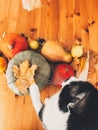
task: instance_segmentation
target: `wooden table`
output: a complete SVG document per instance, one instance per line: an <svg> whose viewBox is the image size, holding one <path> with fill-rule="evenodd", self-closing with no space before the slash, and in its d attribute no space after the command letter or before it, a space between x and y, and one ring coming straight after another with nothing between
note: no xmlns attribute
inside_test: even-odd
<svg viewBox="0 0 98 130"><path fill-rule="evenodd" d="M15 96L15 92L14 94L8 87L6 82L6 78L4 73L1 73L0 76L0 130L43 130L42 126L39 119L36 114L34 108L32 104L31 99L29 95L25 96Z"/></svg>
<svg viewBox="0 0 98 130"><path fill-rule="evenodd" d="M0 130L45 130L42 127L42 125L37 115L36 114L35 110L31 101L31 99L29 95L23 96L15 96L15 94L12 90L11 91L7 85L6 80L5 73L0 73ZM40 91L41 97L41 99L44 104L44 99L51 96L58 91L59 91L60 87L60 86L47 85Z"/></svg>

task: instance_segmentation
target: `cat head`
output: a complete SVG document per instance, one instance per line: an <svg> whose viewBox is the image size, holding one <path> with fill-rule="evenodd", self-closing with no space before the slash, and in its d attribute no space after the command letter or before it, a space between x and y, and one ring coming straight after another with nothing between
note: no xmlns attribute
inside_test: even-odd
<svg viewBox="0 0 98 130"><path fill-rule="evenodd" d="M75 78L76 77L72 77L68 80L63 82L62 86L62 90L59 96L59 107L61 111L66 112L70 110L72 112L74 112L78 114L83 114L83 111L84 113L86 109L88 105L89 105L94 102L92 101L96 99L96 96L98 99L98 93L97 91L92 84L86 81L81 81Z"/></svg>

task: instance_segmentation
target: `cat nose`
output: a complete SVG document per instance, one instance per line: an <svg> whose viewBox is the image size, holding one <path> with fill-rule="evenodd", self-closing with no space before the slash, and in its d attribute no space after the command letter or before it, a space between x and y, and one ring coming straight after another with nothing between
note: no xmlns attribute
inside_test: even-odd
<svg viewBox="0 0 98 130"><path fill-rule="evenodd" d="M62 83L62 87L63 87L68 84L69 84L73 81L77 81L79 80L75 77L74 76L70 77L70 78L63 81Z"/></svg>

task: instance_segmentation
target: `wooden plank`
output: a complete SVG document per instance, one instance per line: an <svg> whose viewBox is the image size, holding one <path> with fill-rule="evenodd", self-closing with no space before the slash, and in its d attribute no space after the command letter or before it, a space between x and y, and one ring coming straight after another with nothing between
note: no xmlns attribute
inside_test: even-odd
<svg viewBox="0 0 98 130"><path fill-rule="evenodd" d="M66 0L42 0L42 2L43 6L41 8L35 9L29 12L28 11L23 9L21 0L0 0L0 35L4 32L12 32L23 33L33 38L37 38L39 37L52 40L57 40L61 42L62 46L66 49L70 49L75 39L79 38L83 40L82 41L83 46L98 52L98 0ZM36 114L32 104L29 96L17 97L15 97L15 94L8 88L4 74L0 74L0 86L0 130L21 130L26 128L26 130L28 129L41 130L43 129L41 124ZM43 99L49 96L49 92L46 88L46 90L44 90Z"/></svg>
<svg viewBox="0 0 98 130"><path fill-rule="evenodd" d="M91 49L95 51L98 52L98 27L97 29L98 23L98 1L96 0L89 0L91 1L87 0L88 3L87 8L89 17L88 18L88 23L89 35L89 39L90 43L89 41L90 50Z"/></svg>
<svg viewBox="0 0 98 130"><path fill-rule="evenodd" d="M0 82L0 130L33 130L31 129L38 130L43 130L42 126L39 119L36 114L32 103L31 100L30 96L29 95L25 96L21 96L15 97L15 95L8 87L6 83L6 80L4 72L3 74L0 74L0 80L2 80L2 82Z"/></svg>
<svg viewBox="0 0 98 130"><path fill-rule="evenodd" d="M3 82L0 82L0 130L33 130L44 130L40 121L37 115L36 114L34 107L31 101L31 99L29 95L23 96L15 96L15 93L11 91L7 85L6 80L5 73L1 73L0 76L0 80ZM41 99L44 104L44 99L51 96L55 93L61 88L56 86L51 85L47 85L46 87L41 90Z"/></svg>
<svg viewBox="0 0 98 130"><path fill-rule="evenodd" d="M44 28L43 34L44 32L43 37L46 38L48 41L48 39L53 40L57 40L58 36L58 23L59 15L58 11L59 5L58 0L53 0L55 1L49 0L51 1L44 1L45 3L44 2L43 13L44 24L43 22L44 26L43 30Z"/></svg>
<svg viewBox="0 0 98 130"><path fill-rule="evenodd" d="M81 26L80 22L81 24L80 20L80 16L76 14L73 15L73 20L74 32L74 38L77 39L81 39Z"/></svg>
<svg viewBox="0 0 98 130"><path fill-rule="evenodd" d="M15 32L17 23L18 17L19 12L20 0L14 1L15 0L11 0L10 3L8 13L7 26L6 32Z"/></svg>
<svg viewBox="0 0 98 130"><path fill-rule="evenodd" d="M75 4L76 6L75 0L65 0L66 2L66 6L65 4L66 8L65 7L66 10L66 17L72 17L75 10Z"/></svg>
<svg viewBox="0 0 98 130"><path fill-rule="evenodd" d="M81 0L80 3L80 19L81 29L86 29L88 26L88 15L87 4L88 6L87 0ZM85 5L85 6L84 7L84 5Z"/></svg>
<svg viewBox="0 0 98 130"><path fill-rule="evenodd" d="M89 33L84 29L82 29L81 32L81 38L83 47L89 50L90 49L89 40Z"/></svg>
<svg viewBox="0 0 98 130"><path fill-rule="evenodd" d="M5 1L7 0L2 1L0 0L0 35L2 35L4 31L8 30L7 29L7 25L8 21L7 22L8 18L8 15L10 3L12 1L9 0ZM5 5L5 3L6 3L6 4Z"/></svg>
<svg viewBox="0 0 98 130"><path fill-rule="evenodd" d="M69 1L65 0L66 1L62 0L62 1L59 0L59 22L58 35L58 39L61 43L63 47L64 45L65 49L67 46L67 49L69 49L74 39L74 33L73 18L73 14L72 16L73 12L74 8L73 10L74 6L74 0L73 1ZM72 6L68 9L67 6L68 5ZM71 2L73 3L70 3Z"/></svg>

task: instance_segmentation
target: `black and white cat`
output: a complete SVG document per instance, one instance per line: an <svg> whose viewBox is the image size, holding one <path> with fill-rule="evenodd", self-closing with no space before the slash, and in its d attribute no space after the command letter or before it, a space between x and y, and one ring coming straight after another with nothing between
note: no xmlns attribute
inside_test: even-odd
<svg viewBox="0 0 98 130"><path fill-rule="evenodd" d="M36 84L31 85L30 90L31 99L36 111L40 118L46 130L98 130L98 92L94 87L93 85L88 82L80 81L74 77L71 77L70 79L64 82L63 82L61 90L50 98L48 99L46 99L45 104L42 104L40 100L40 95L38 87Z"/></svg>

